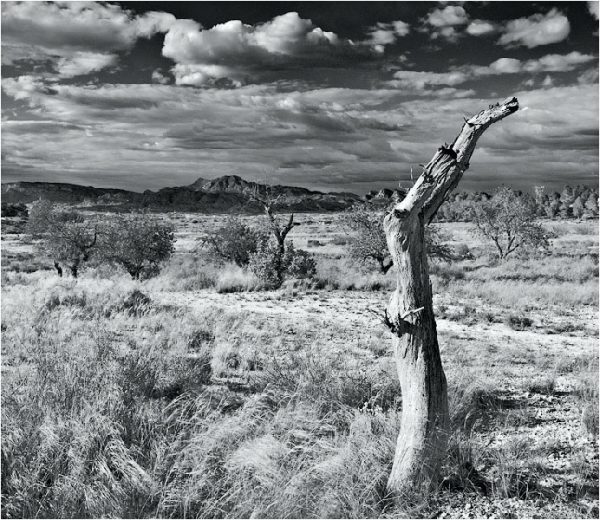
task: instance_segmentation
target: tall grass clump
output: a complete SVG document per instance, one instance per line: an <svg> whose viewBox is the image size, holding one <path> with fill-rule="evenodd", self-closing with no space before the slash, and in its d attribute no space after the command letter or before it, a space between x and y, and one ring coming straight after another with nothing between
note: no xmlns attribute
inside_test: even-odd
<svg viewBox="0 0 600 520"><path fill-rule="evenodd" d="M594 356L588 360L581 363L581 368L577 375L577 383L576 394L578 398L578 403L581 410L581 429L583 433L597 438L599 431L599 366L598 357Z"/></svg>

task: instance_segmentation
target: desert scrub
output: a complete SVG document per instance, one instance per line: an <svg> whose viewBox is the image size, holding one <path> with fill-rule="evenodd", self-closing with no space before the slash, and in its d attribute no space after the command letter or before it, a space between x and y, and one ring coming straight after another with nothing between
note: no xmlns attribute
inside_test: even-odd
<svg viewBox="0 0 600 520"><path fill-rule="evenodd" d="M216 517L226 511L228 516L245 517L378 517L383 514L386 503L384 490L399 423L397 413L363 412L347 409L322 416L318 405L289 401L271 390L249 397L243 406L225 419L218 412L205 410L205 399L198 402L199 407L190 418L189 403L185 420L195 433L191 438L182 438L181 447L171 469L171 478L159 504L159 515L167 517ZM345 432L335 433L341 419L348 425Z"/></svg>
<svg viewBox="0 0 600 520"><path fill-rule="evenodd" d="M203 347L193 356L185 356L164 332L140 345L130 341L125 345L109 332L95 327L93 321L65 321L62 316L45 315L44 324L21 336L29 361L3 377L2 408L3 433L2 446L2 515L10 517L50 517L153 516L156 505L155 494L162 480L167 448L173 440L164 412L166 405L178 396L200 393L210 381L210 351Z"/></svg>

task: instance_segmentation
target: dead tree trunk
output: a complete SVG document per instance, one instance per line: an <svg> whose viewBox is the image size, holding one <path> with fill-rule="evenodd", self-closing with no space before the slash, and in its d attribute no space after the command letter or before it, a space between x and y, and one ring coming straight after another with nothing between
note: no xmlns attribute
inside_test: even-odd
<svg viewBox="0 0 600 520"><path fill-rule="evenodd" d="M492 106L466 121L460 133L451 146L441 146L410 191L383 219L388 246L397 271L397 288L390 301L386 314L386 323L394 334L394 348L402 394L402 419L393 466L388 482L388 490L399 496L417 488L429 487L436 479L446 451L449 418L446 382L439 352L424 238L424 228L432 219L445 198L457 185L467 168L478 139L489 126L519 109L517 98L509 98L502 103Z"/></svg>

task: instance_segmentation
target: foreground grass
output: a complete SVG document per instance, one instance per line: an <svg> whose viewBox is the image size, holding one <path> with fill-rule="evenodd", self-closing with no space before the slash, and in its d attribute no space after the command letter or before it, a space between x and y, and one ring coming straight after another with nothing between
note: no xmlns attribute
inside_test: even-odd
<svg viewBox="0 0 600 520"><path fill-rule="evenodd" d="M159 294L160 279L140 283L117 277L110 279L84 278L76 282L34 274L14 279L4 289L3 307L2 452L2 512L4 517L409 517L434 515L446 495L476 502L489 494L497 501L518 500L537 510L536 501L553 504L545 516L588 516L589 486L597 477L587 451L577 448L572 452L574 483L562 494L541 484L550 472L541 461L556 445L536 445L518 430L533 419L527 409L517 414L505 406L506 381L514 382L521 371L520 356L532 363L532 371L540 371L549 361L515 345L506 352L441 332L451 394L453 434L440 493L400 505L393 505L384 492L399 427L401 399L392 358L380 345L389 341L384 330L358 321L353 328L325 316L304 316L302 321L206 304L201 312L159 304L146 294ZM598 399L589 375L598 373L592 359L575 358L572 364L562 363L559 376L573 375L576 382L577 421ZM504 364L503 380L487 377L481 366L492 363ZM487 435L516 429L507 443L490 444ZM554 387L541 385L531 392L554 392Z"/></svg>

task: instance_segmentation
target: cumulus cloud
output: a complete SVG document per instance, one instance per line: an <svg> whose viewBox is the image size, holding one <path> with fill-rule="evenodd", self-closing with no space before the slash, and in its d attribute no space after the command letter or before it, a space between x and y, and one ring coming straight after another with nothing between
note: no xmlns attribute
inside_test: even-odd
<svg viewBox="0 0 600 520"><path fill-rule="evenodd" d="M430 35L431 39L435 39L442 38L449 42L456 42L461 34L458 29L467 24L469 19L465 10L462 6L456 5L449 5L442 9L440 8L434 10L429 13L424 20L425 24L431 31Z"/></svg>
<svg viewBox="0 0 600 520"><path fill-rule="evenodd" d="M597 20L599 19L599 7L600 3L597 1L588 1L587 4L588 9L591 15Z"/></svg>
<svg viewBox="0 0 600 520"><path fill-rule="evenodd" d="M465 9L461 6L450 5L442 9L436 9L428 14L427 19L427 23L434 27L443 27L465 25L468 21L468 17Z"/></svg>
<svg viewBox="0 0 600 520"><path fill-rule="evenodd" d="M169 84L171 80L168 76L164 75L159 69L157 69L152 72L151 78L153 83L164 84Z"/></svg>
<svg viewBox="0 0 600 520"><path fill-rule="evenodd" d="M100 70L110 66L114 66L117 62L118 56L115 54L106 54L79 51L68 57L61 57L58 61L56 67L59 76L65 78L81 75Z"/></svg>
<svg viewBox="0 0 600 520"><path fill-rule="evenodd" d="M568 37L570 30L570 24L568 18L557 9L554 8L545 14L538 13L526 18L522 18L510 21L506 25L503 30L503 34L499 40L500 44L508 46L525 46L529 48L560 42Z"/></svg>
<svg viewBox="0 0 600 520"><path fill-rule="evenodd" d="M3 63L13 63L20 60L49 60L54 63L59 74L63 77L89 73L116 64L116 52L129 50L138 38L143 37L147 38L158 32L166 32L176 18L171 14L159 12L148 12L141 16L135 16L129 11L121 9L118 5L93 2L64 2L56 3L34 2L1 2L2 18L1 22L3 53Z"/></svg>
<svg viewBox="0 0 600 520"><path fill-rule="evenodd" d="M395 43L399 37L406 36L410 31L409 24L399 20L388 23L378 23L369 29L367 42L374 46L378 52L383 52L385 45L387 45Z"/></svg>
<svg viewBox="0 0 600 520"><path fill-rule="evenodd" d="M404 70L398 71L393 74L393 79L386 84L390 86L411 90L422 91L426 90L430 87L445 86L455 87L468 81L487 76L506 74L552 72L562 72L571 71L584 64L595 60L594 56L574 51L565 55L552 54L544 56L538 59L524 60L513 58L501 58L485 66L463 66L447 72L420 71Z"/></svg>
<svg viewBox="0 0 600 520"><path fill-rule="evenodd" d="M473 20L466 29L467 33L473 36L481 36L493 33L497 31L498 29L496 25L488 21L482 20Z"/></svg>
<svg viewBox="0 0 600 520"><path fill-rule="evenodd" d="M337 67L349 64L346 58L369 55L369 51L363 46L338 37L335 33L322 30L307 19L303 19L295 12L289 12L264 23L253 26L234 19L206 30L195 20L176 20L166 34L162 54L177 63L173 70L177 84L202 86L225 78L238 86L259 70L277 67L326 64ZM403 31L399 24L396 30Z"/></svg>

